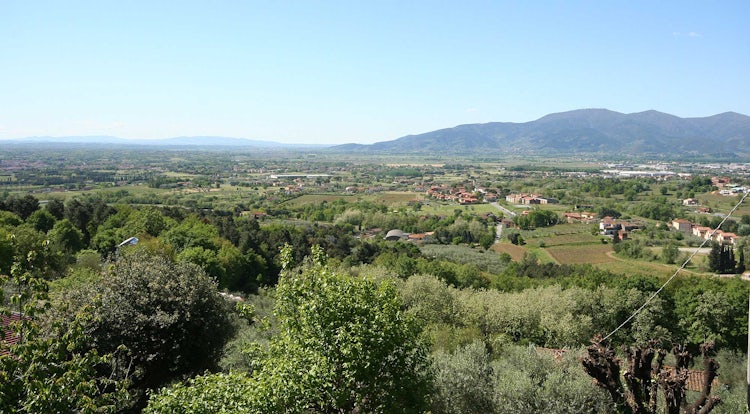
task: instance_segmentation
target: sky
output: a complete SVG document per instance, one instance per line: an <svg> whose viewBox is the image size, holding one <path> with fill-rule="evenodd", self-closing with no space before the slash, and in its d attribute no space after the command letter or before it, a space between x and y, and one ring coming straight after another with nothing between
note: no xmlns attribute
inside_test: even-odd
<svg viewBox="0 0 750 414"><path fill-rule="evenodd" d="M366 144L463 124L491 122L529 122L550 113L585 108L605 108L628 114L653 109L682 117L701 117L729 111L750 115L750 1L483 1L357 0L341 1L103 0L75 1L0 0L0 140L32 136L85 136L104 135L145 139L184 136L223 136L292 143L337 144L352 142Z"/></svg>

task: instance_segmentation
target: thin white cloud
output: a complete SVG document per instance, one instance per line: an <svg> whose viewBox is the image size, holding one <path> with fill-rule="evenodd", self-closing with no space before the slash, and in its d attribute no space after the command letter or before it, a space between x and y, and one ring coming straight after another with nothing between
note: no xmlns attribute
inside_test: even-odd
<svg viewBox="0 0 750 414"><path fill-rule="evenodd" d="M688 35L690 37L701 37L703 36L699 33L695 32L689 32Z"/></svg>
<svg viewBox="0 0 750 414"><path fill-rule="evenodd" d="M468 108L467 107L466 112L470 113L479 112L479 109L478 108L470 107L472 108Z"/></svg>

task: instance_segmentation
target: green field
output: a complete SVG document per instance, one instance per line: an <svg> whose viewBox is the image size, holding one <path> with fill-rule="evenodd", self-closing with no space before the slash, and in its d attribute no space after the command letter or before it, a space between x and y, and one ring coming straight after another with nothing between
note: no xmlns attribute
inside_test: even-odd
<svg viewBox="0 0 750 414"><path fill-rule="evenodd" d="M595 245L556 245L545 249L559 264L594 264L611 263L617 260L607 254L613 251L610 244L601 244Z"/></svg>

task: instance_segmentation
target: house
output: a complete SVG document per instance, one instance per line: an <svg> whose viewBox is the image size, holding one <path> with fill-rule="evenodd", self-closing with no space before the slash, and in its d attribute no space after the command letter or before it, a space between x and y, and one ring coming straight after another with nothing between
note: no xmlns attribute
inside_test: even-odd
<svg viewBox="0 0 750 414"><path fill-rule="evenodd" d="M731 181L729 177L712 177L711 179L712 185L720 189L728 185Z"/></svg>
<svg viewBox="0 0 750 414"><path fill-rule="evenodd" d="M720 230L717 230L714 239L717 242L723 244L734 245L739 238L736 234L728 232L724 232Z"/></svg>
<svg viewBox="0 0 750 414"><path fill-rule="evenodd" d="M616 222L614 218L610 216L606 216L600 221L599 225L599 229L605 234L604 232L609 231L619 230L622 226Z"/></svg>
<svg viewBox="0 0 750 414"><path fill-rule="evenodd" d="M600 221L599 227L601 235L614 236L616 233L620 239L624 239L628 237L628 233L641 228L642 226L640 223L623 221L616 220L608 215Z"/></svg>
<svg viewBox="0 0 750 414"><path fill-rule="evenodd" d="M694 198L687 198L682 201L682 205L685 206L697 206L698 204L698 200Z"/></svg>
<svg viewBox="0 0 750 414"><path fill-rule="evenodd" d="M563 213L563 216L567 221L569 223L581 222L586 223L591 223L595 220L597 215L596 213L583 211L584 212L569 212Z"/></svg>
<svg viewBox="0 0 750 414"><path fill-rule="evenodd" d="M672 227L677 230L683 233L687 234L691 234L692 232L692 224L690 221L683 219L676 219L672 221Z"/></svg>
<svg viewBox="0 0 750 414"><path fill-rule="evenodd" d="M712 230L710 227L700 226L694 226L692 229L692 235L698 237L702 239L704 239L708 238L707 236L711 234Z"/></svg>

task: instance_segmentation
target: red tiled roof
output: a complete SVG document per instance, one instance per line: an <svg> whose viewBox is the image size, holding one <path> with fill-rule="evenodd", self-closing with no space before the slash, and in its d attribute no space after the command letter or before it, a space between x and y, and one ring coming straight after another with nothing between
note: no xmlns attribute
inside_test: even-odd
<svg viewBox="0 0 750 414"><path fill-rule="evenodd" d="M11 323L20 321L22 317L20 313L14 312L9 315L1 315L1 321L0 325L2 328L2 336L0 336L0 340L3 344L3 348L17 344L20 338L17 332L10 328ZM0 355L7 355L8 351L4 349L0 350Z"/></svg>

